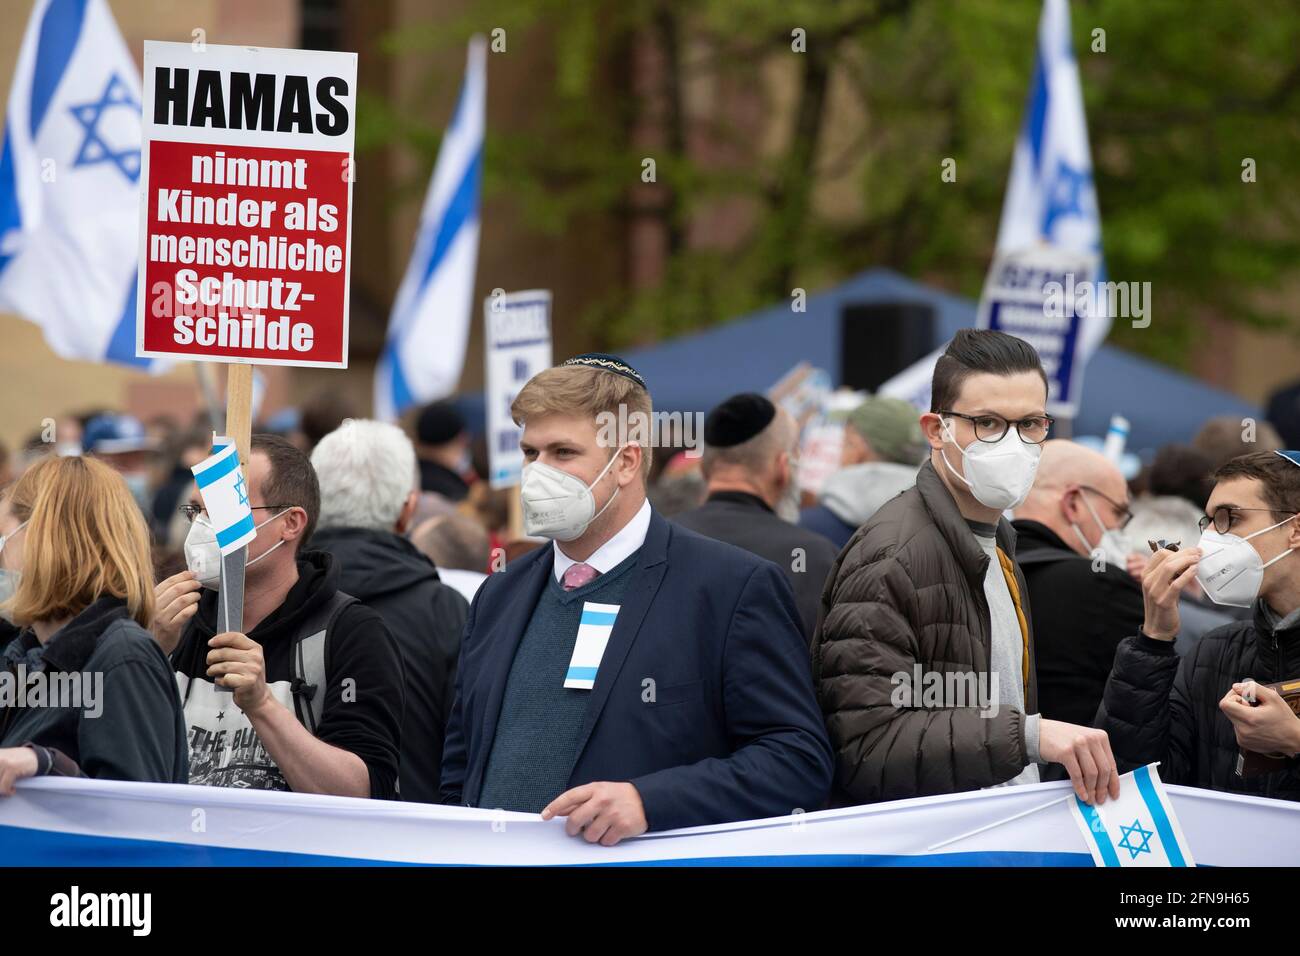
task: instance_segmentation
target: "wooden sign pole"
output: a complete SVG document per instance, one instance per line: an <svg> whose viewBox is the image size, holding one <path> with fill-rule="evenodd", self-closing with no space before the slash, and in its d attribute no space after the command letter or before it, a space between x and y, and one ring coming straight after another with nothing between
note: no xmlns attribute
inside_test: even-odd
<svg viewBox="0 0 1300 956"><path fill-rule="evenodd" d="M252 419L252 380L253 366L249 364L232 363L228 366L225 433L235 443L243 474L247 475ZM246 545L222 557L220 599L218 603L217 633L230 631L243 632L244 583L247 549Z"/></svg>
<svg viewBox="0 0 1300 956"><path fill-rule="evenodd" d="M516 485L509 488L509 508L508 541L520 541L524 536L524 527L520 487Z"/></svg>

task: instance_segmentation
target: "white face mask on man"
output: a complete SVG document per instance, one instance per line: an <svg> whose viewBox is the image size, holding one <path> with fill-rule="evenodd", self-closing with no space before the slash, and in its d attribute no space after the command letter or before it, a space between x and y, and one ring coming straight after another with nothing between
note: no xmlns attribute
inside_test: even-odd
<svg viewBox="0 0 1300 956"><path fill-rule="evenodd" d="M522 471L521 495L525 533L531 536L540 536L563 542L571 541L583 535L594 520L607 509L618 495L618 486L603 506L597 512L592 491L610 469L621 453L620 446L590 485L573 475L537 460L525 466Z"/></svg>
<svg viewBox="0 0 1300 956"><path fill-rule="evenodd" d="M964 475L956 471L948 460L945 452L941 451L941 456L950 473L969 487L977 501L989 508L1003 511L1014 508L1023 503L1033 485L1042 451L1042 445L1023 442L1016 427L1012 424L998 442L973 441L964 449L957 443L950 419L943 419L943 439L957 447L964 460Z"/></svg>
<svg viewBox="0 0 1300 956"><path fill-rule="evenodd" d="M206 515L197 515L192 523L184 544L184 551L188 568L196 577L202 586L216 591L220 590L221 553L213 527ZM245 567L251 567L286 542L282 539L257 557L246 561ZM255 531L291 510L287 508L255 526Z"/></svg>
<svg viewBox="0 0 1300 956"><path fill-rule="evenodd" d="M1095 546L1090 545L1078 524L1071 522L1071 527L1086 551L1090 556L1100 551L1105 562L1122 570L1126 568L1128 550L1119 529L1106 528L1088 498L1086 491L1080 489L1079 494L1092 519L1101 532L1100 538Z"/></svg>
<svg viewBox="0 0 1300 956"><path fill-rule="evenodd" d="M1293 553L1295 549L1286 549L1266 563L1255 548L1248 543L1249 539L1263 534L1300 517L1295 515L1244 537L1230 533L1220 533L1212 526L1205 528L1198 545L1204 554L1197 566L1196 576L1207 596L1220 605L1239 607L1250 607L1258 597L1265 569Z"/></svg>

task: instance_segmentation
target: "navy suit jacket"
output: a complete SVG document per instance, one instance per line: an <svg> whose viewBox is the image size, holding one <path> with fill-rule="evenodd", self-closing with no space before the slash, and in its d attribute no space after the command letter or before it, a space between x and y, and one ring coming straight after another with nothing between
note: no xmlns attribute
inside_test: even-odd
<svg viewBox="0 0 1300 956"><path fill-rule="evenodd" d="M833 775L832 753L812 685L809 656L790 585L777 565L733 546L698 535L654 515L596 677L568 787L599 781L631 782L639 791L650 831L784 815L824 807ZM549 545L512 561L506 571L488 576L471 605L461 651L454 702L447 729L442 774L442 802L477 806L514 655L548 577L553 574L553 549Z"/></svg>

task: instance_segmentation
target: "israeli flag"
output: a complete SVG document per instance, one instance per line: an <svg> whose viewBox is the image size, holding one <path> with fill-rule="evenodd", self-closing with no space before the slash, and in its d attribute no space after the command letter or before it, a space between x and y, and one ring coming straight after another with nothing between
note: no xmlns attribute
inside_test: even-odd
<svg viewBox="0 0 1300 956"><path fill-rule="evenodd" d="M1102 256L1100 213L1094 182L1080 76L1073 50L1068 0L1045 0L1039 24L1035 64L1021 129L1014 152L995 250L999 255L1046 244L1068 252ZM1082 326L1080 359L1083 363L1104 340L1110 326L1110 316L1102 309ZM1105 266L1101 258L1100 277L1104 282Z"/></svg>
<svg viewBox="0 0 1300 956"><path fill-rule="evenodd" d="M228 438L214 437L214 451L210 456L191 469L222 555L230 554L252 541L257 534L249 500L247 486L240 466L237 446Z"/></svg>
<svg viewBox="0 0 1300 956"><path fill-rule="evenodd" d="M141 151L141 94L139 72L104 0L36 0L27 28L10 89L0 164L0 308L40 325L51 349L63 358L115 362L149 368L150 360L135 358L136 279Z"/></svg>
<svg viewBox="0 0 1300 956"><path fill-rule="evenodd" d="M1070 801L1072 813L1084 836L1096 865L1108 867L1192 867L1195 863L1169 798L1152 763L1120 777L1120 798L1092 807L1073 796Z"/></svg>
<svg viewBox="0 0 1300 956"><path fill-rule="evenodd" d="M1045 0L1038 28L1035 62L1021 130L1017 139L995 247L995 256L1026 250L1045 244L1072 252L1099 256L1098 281L1105 281L1105 265L1101 247L1101 219L1095 190L1079 70L1073 52L1068 0ZM940 348L884 383L878 391L883 395L900 398L928 410L934 364L942 352ZM1105 309L1097 309L1081 323L1077 367L1081 368L1106 337L1112 321Z"/></svg>
<svg viewBox="0 0 1300 956"><path fill-rule="evenodd" d="M480 227L479 203L486 102L486 40L478 35L470 40L465 77L456 110L444 137L422 211L413 254L400 287L390 320L386 344L375 371L375 417L391 421L412 406L439 399L455 391L461 374L474 307L473 296Z"/></svg>

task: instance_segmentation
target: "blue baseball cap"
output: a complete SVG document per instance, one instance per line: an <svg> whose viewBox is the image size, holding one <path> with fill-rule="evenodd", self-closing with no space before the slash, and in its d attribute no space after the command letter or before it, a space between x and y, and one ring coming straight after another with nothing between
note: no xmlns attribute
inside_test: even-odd
<svg viewBox="0 0 1300 956"><path fill-rule="evenodd" d="M147 435L143 426L139 420L130 415L109 413L95 417L88 422L83 430L82 445L87 454L109 455L152 450L155 444Z"/></svg>

